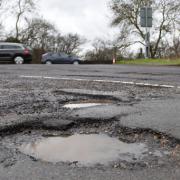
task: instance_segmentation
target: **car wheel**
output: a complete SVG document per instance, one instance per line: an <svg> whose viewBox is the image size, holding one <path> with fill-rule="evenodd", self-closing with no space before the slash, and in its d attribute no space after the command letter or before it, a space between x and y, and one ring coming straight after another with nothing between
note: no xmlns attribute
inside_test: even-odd
<svg viewBox="0 0 180 180"><path fill-rule="evenodd" d="M14 58L14 63L17 64L23 64L24 62L24 61L23 57L19 56L18 56Z"/></svg>
<svg viewBox="0 0 180 180"><path fill-rule="evenodd" d="M46 65L51 65L53 63L50 61L46 61Z"/></svg>
<svg viewBox="0 0 180 180"><path fill-rule="evenodd" d="M78 61L74 61L73 64L75 65L79 65L79 62Z"/></svg>

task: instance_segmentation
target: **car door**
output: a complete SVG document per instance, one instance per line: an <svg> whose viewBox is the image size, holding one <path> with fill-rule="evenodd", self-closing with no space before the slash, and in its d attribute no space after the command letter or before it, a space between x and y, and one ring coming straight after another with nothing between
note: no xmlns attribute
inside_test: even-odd
<svg viewBox="0 0 180 180"><path fill-rule="evenodd" d="M4 60L3 59L3 52L2 45L0 45L0 61Z"/></svg>
<svg viewBox="0 0 180 180"><path fill-rule="evenodd" d="M71 62L71 60L67 54L63 53L59 54L61 55L61 63L64 64L70 64Z"/></svg>
<svg viewBox="0 0 180 180"><path fill-rule="evenodd" d="M57 54L53 54L54 62L56 64L65 64L66 62L66 60L64 54L60 53L55 53Z"/></svg>
<svg viewBox="0 0 180 180"><path fill-rule="evenodd" d="M59 61L58 59L59 63L60 64L64 64L65 62L65 61L64 57L62 53L59 53Z"/></svg>
<svg viewBox="0 0 180 180"><path fill-rule="evenodd" d="M60 64L60 58L59 53L55 53L51 55L51 60L53 64Z"/></svg>
<svg viewBox="0 0 180 180"><path fill-rule="evenodd" d="M10 61L11 59L11 55L9 51L9 45L7 48L7 45L0 45L0 60L3 61Z"/></svg>

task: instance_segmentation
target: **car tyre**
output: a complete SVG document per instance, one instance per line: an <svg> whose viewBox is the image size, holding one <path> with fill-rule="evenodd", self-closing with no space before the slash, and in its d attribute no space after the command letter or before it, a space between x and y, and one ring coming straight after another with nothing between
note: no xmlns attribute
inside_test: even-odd
<svg viewBox="0 0 180 180"><path fill-rule="evenodd" d="M21 56L16 56L14 59L14 63L17 64L23 64L24 62L24 58Z"/></svg>
<svg viewBox="0 0 180 180"><path fill-rule="evenodd" d="M79 65L79 61L74 61L73 64L75 65Z"/></svg>
<svg viewBox="0 0 180 180"><path fill-rule="evenodd" d="M48 60L47 62L46 60L46 65L51 65L52 63L52 62Z"/></svg>

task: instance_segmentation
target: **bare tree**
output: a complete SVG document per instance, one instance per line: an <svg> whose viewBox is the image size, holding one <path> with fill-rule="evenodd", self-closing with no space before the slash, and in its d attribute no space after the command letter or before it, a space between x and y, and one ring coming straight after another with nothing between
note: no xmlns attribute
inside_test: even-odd
<svg viewBox="0 0 180 180"><path fill-rule="evenodd" d="M41 18L34 18L36 19L28 20L27 22L27 26L21 33L20 39L23 42L34 48L40 48L44 51L55 51L64 52L68 54L77 54L79 50L79 47L86 41L77 34L70 34L64 35L60 34L53 24Z"/></svg>
<svg viewBox="0 0 180 180"><path fill-rule="evenodd" d="M0 7L2 7L3 3L8 1L6 0L0 0Z"/></svg>
<svg viewBox="0 0 180 180"><path fill-rule="evenodd" d="M14 10L12 10L13 15L14 13L16 18L15 23L15 39L19 40L20 32L20 22L24 17L25 19L27 14L28 15L34 11L36 6L35 5L35 0L15 0L12 2L8 2L11 3L6 5L10 7Z"/></svg>
<svg viewBox="0 0 180 180"><path fill-rule="evenodd" d="M57 33L57 31L54 25L50 23L46 20L41 18L33 18L35 19L27 20L26 26L20 33L19 38L21 42L29 46L33 49L33 63L40 63L41 58L42 54L46 52L47 51L53 51L55 48L55 37Z"/></svg>
<svg viewBox="0 0 180 180"><path fill-rule="evenodd" d="M163 42L163 46L160 47L163 47L162 52L164 57L177 58L179 58L180 56L180 35L176 35L178 36L174 36L171 42L167 41Z"/></svg>
<svg viewBox="0 0 180 180"><path fill-rule="evenodd" d="M56 33L57 35L57 31L54 25L48 22L48 21L41 18L34 18L36 19L28 20L27 23L27 27L21 32L21 36L20 37L21 41L30 46L34 48L41 48L43 51L48 50L49 50L51 46L55 44L55 42L54 37Z"/></svg>
<svg viewBox="0 0 180 180"><path fill-rule="evenodd" d="M118 37L114 37L114 40L109 41L110 46L113 48L113 58L117 59L118 56L125 56L127 48L133 44L132 42L129 38L128 26L126 25L122 27L121 26L121 30L120 33L116 36Z"/></svg>
<svg viewBox="0 0 180 180"><path fill-rule="evenodd" d="M96 39L93 43L92 45L94 49L86 53L86 59L93 61L108 63L111 63L114 58L117 59L119 59L126 55L126 50L132 43L130 39L128 37L128 30L127 32L128 27L127 26L123 26L125 27L122 27L120 33L115 37L111 40Z"/></svg>
<svg viewBox="0 0 180 180"><path fill-rule="evenodd" d="M1 32L3 28L2 23L0 20L0 35L1 37ZM4 1L5 0L0 0L0 9L2 8L2 4ZM1 9L0 12L0 16L2 12L1 13Z"/></svg>
<svg viewBox="0 0 180 180"><path fill-rule="evenodd" d="M80 46L86 41L77 34L70 34L64 35L60 34L54 25L46 20L41 18L33 18L35 19L27 20L27 26L21 31L20 32L19 38L21 42L28 45L34 49L36 55L37 63L40 60L42 53L49 51L56 52L64 52L68 54L76 54L79 52Z"/></svg>
<svg viewBox="0 0 180 180"><path fill-rule="evenodd" d="M172 52L173 52L175 57L177 58L180 57L180 35L176 37L174 37L172 47L171 45L170 50L172 50Z"/></svg>
<svg viewBox="0 0 180 180"><path fill-rule="evenodd" d="M138 42L144 45L145 38L145 34L144 30L140 26L139 20L140 8L146 5L151 5L153 8L154 14L154 18L152 32L152 40L153 42L150 49L151 51L151 57L155 57L157 54L158 48L160 44L161 41L166 34L171 32L173 23L179 19L180 11L180 1L174 0L121 0L112 0L110 7L114 15L113 22L112 20L112 25L123 27L124 26L128 26L129 32L129 36L133 36L140 40L135 40L134 42Z"/></svg>
<svg viewBox="0 0 180 180"><path fill-rule="evenodd" d="M68 54L77 54L79 52L80 48L80 46L86 42L86 39L85 39L81 37L77 34L72 34L70 33L66 35L58 35L56 39L56 44L57 48L56 50L60 52L64 52Z"/></svg>
<svg viewBox="0 0 180 180"><path fill-rule="evenodd" d="M116 39L113 41L104 40L100 39L96 39L93 43L93 50L87 52L85 56L85 59L91 62L98 63L112 63L113 58L119 59L119 58L123 56L122 53L124 49L128 46L126 42L124 46L123 43L124 42L121 42Z"/></svg>

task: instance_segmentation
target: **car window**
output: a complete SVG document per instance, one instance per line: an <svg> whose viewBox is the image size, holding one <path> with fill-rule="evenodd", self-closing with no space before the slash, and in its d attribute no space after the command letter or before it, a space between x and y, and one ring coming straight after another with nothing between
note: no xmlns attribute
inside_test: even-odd
<svg viewBox="0 0 180 180"><path fill-rule="evenodd" d="M2 49L13 49L11 50L18 49L22 49L21 46L13 45L2 45Z"/></svg>
<svg viewBox="0 0 180 180"><path fill-rule="evenodd" d="M53 56L51 57L57 57L61 56L57 53L55 53L51 55Z"/></svg>
<svg viewBox="0 0 180 180"><path fill-rule="evenodd" d="M22 47L20 46L12 46L13 49L22 49Z"/></svg>
<svg viewBox="0 0 180 180"><path fill-rule="evenodd" d="M68 56L68 55L64 53L60 53L60 56L64 58L67 58Z"/></svg>
<svg viewBox="0 0 180 180"><path fill-rule="evenodd" d="M2 49L12 49L12 47L8 45L2 45Z"/></svg>

